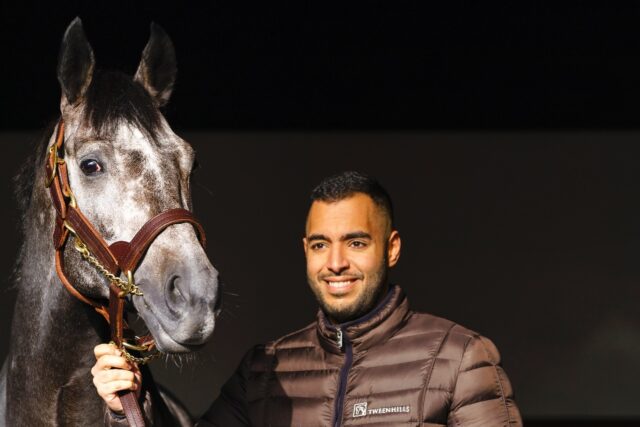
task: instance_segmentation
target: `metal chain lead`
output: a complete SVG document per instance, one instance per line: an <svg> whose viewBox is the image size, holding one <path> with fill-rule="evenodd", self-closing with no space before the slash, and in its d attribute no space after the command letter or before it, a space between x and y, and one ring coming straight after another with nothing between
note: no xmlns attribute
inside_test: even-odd
<svg viewBox="0 0 640 427"><path fill-rule="evenodd" d="M131 274L128 274L128 281L125 281L111 273L103 266L100 263L90 252L85 244L75 234L74 244L75 248L80 252L84 259L93 265L112 283L122 290L125 294L130 294L138 296L144 295L137 285L134 284Z"/></svg>
<svg viewBox="0 0 640 427"><path fill-rule="evenodd" d="M86 245L74 234L74 243L75 249L79 251L84 259L90 263L112 283L118 287L122 292L120 296L130 294L138 296L144 295L137 285L134 284L131 272L127 272L128 277L128 281L125 281L111 273L92 255ZM147 355L148 356L137 357L128 352L124 345L120 349L124 358L131 362L140 365L146 364L161 355L161 353L157 352Z"/></svg>
<svg viewBox="0 0 640 427"><path fill-rule="evenodd" d="M127 271L127 282L121 279L110 272L92 255L87 247L78 236L72 226L65 220L62 225L74 236L74 246L76 250L80 252L83 258L91 264L111 282L121 290L118 296L121 298L129 294L140 296L144 295L136 284L135 285L131 271ZM158 351L148 355L140 357L136 357L127 351L126 346L140 352L149 350L149 345L140 346L132 345L123 340L120 347L122 354L128 361L139 365L143 365L159 357L162 353ZM48 150L50 155L53 156L53 165L51 175L45 178L45 188L50 187L57 175L59 165L63 165L65 162L64 158L58 158L57 144L53 144ZM69 198L69 206L77 207L75 197L68 185L62 184L62 192L65 197ZM63 127L63 121L58 125ZM60 133L60 126L57 131ZM110 342L115 345L113 341Z"/></svg>
<svg viewBox="0 0 640 427"><path fill-rule="evenodd" d="M123 357L130 362L135 363L139 365L143 365L148 363L154 359L158 358L162 353L157 351L154 353L141 357L137 357L128 352L125 347L119 347ZM111 341L110 344L116 345L114 341Z"/></svg>
<svg viewBox="0 0 640 427"><path fill-rule="evenodd" d="M148 363L154 359L160 356L161 354L160 352L156 352L144 357L137 357L132 355L124 349L121 349L122 355L130 362L135 363L139 365L143 365Z"/></svg>

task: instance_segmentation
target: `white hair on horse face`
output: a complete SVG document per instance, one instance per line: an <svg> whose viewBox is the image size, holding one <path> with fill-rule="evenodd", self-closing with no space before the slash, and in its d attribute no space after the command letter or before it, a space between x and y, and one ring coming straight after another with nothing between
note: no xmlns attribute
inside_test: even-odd
<svg viewBox="0 0 640 427"><path fill-rule="evenodd" d="M158 154L157 149L145 136L140 130L124 123L120 128L113 144L127 149L116 149L112 167L120 172L120 179L110 178L108 183L111 199L103 200L98 212L105 212L116 207L119 211L117 223L113 222L112 226L117 235L117 240L130 241L135 234L146 222L152 216L149 205L142 204L138 195L144 193L145 187L152 183L147 181L151 178L157 187L157 193L160 195L165 193L167 184L163 178L161 166L165 164ZM143 163L140 165L144 171L136 176L132 174L126 164L127 155L133 151L142 154Z"/></svg>
<svg viewBox="0 0 640 427"><path fill-rule="evenodd" d="M148 219L159 212L157 206L162 205L164 209L178 207L189 208L186 204L188 198L182 181L188 181L193 154L188 144L174 134L167 124L158 135L158 140L152 140L148 135L129 123L122 121L118 127L115 135L110 136L109 141L98 140L83 126L77 124L75 120L67 128L69 175L71 186L79 206L105 233L105 238L109 244L119 240L129 241ZM87 158L96 158L104 168L104 173L93 177L84 175L80 168L80 163Z"/></svg>

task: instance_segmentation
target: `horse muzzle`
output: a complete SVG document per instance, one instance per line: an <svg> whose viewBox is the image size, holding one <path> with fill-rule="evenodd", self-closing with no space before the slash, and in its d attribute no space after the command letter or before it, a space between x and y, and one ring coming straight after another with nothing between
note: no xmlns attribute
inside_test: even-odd
<svg viewBox="0 0 640 427"><path fill-rule="evenodd" d="M146 277L144 262L138 273L138 286L143 290L144 295L132 299L140 317L144 320L155 340L158 350L163 352L180 353L194 350L203 345L210 339L213 333L217 316L220 311L221 299L219 291L218 272L205 258L204 263L192 262L167 268L163 277ZM150 271L150 276L154 276L153 271Z"/></svg>

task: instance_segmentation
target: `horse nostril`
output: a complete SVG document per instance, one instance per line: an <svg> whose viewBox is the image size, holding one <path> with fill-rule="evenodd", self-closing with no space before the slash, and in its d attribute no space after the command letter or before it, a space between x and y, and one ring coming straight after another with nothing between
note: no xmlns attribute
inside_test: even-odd
<svg viewBox="0 0 640 427"><path fill-rule="evenodd" d="M167 283L165 295L166 295L167 304L169 308L174 314L178 314L180 310L177 308L182 305L183 305L186 299L181 290L182 281L180 276L176 275L171 277Z"/></svg>
<svg viewBox="0 0 640 427"><path fill-rule="evenodd" d="M179 276L175 276L170 280L169 287L169 292L178 297L181 295L180 289L178 288L177 283L179 280Z"/></svg>

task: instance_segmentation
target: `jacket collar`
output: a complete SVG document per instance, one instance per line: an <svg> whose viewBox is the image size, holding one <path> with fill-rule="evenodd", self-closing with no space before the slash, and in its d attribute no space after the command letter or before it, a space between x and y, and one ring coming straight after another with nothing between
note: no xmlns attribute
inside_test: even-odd
<svg viewBox="0 0 640 427"><path fill-rule="evenodd" d="M402 289L398 285L393 285L381 303L374 309L360 318L337 325L331 323L323 311L319 309L317 317L317 331L322 347L327 351L339 354L342 350L337 343L338 328L342 331L344 342L345 338L353 347L354 352L365 350L381 342L385 341L404 325L409 309L408 301Z"/></svg>

